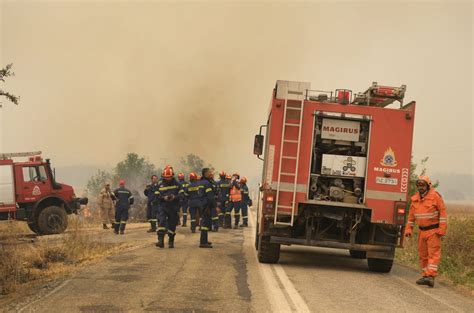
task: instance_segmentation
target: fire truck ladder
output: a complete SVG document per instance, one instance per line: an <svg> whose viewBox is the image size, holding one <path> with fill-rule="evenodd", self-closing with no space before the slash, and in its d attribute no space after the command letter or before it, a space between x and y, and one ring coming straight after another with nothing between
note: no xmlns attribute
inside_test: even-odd
<svg viewBox="0 0 474 313"><path fill-rule="evenodd" d="M3 160L11 159L17 157L27 157L41 155L42 152L40 151L36 151L38 152L28 152L10 153L0 153L0 159Z"/></svg>
<svg viewBox="0 0 474 313"><path fill-rule="evenodd" d="M284 108L283 125L282 130L279 169L277 187L274 223L276 225L282 225L293 226L296 202L297 183L298 173L298 168L302 130L304 102L304 97L301 97L297 100L292 100L290 105L288 105L288 95L291 91L287 91L285 99ZM279 209L291 209L291 218L290 222L279 221ZM289 205L280 204L280 192L292 192L291 204ZM282 165L284 161L288 162L295 161L295 172L282 172ZM298 135L298 139L289 139L287 135L290 128L297 128ZM296 120L295 116L298 115L298 123L291 123L287 122L287 117L289 112L291 112L292 120ZM282 176L291 177L292 181L291 183L285 182L283 187L282 185ZM292 149L285 149L287 146L296 144L296 151ZM288 151L295 151L295 154L288 154ZM287 153L284 155L284 150Z"/></svg>

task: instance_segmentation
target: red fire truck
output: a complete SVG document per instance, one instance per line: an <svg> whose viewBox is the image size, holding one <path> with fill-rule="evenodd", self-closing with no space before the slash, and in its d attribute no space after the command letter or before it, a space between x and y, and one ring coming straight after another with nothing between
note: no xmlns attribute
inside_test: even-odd
<svg viewBox="0 0 474 313"><path fill-rule="evenodd" d="M11 219L27 221L29 228L34 232L38 234L55 234L64 232L67 227L67 214L77 213L81 204L87 204L88 198L77 198L71 186L56 182L50 163L49 159L44 160L40 157L41 152L28 152L26 153L6 153L0 154L0 220L9 220ZM28 157L27 161L15 161L12 159L21 157Z"/></svg>
<svg viewBox="0 0 474 313"><path fill-rule="evenodd" d="M276 263L279 259L281 245L300 245L347 249L353 258L367 258L369 270L388 273L392 268L395 248L403 245L402 236L406 212L415 111L415 102L402 105L406 87L387 87L374 83L365 92L355 93L347 89L337 89L333 91L312 90L309 83L278 80L271 99L267 123L260 127L260 134L255 137L254 153L263 161L263 168L258 209L256 245L259 261L265 263ZM262 131L266 127L265 144Z"/></svg>

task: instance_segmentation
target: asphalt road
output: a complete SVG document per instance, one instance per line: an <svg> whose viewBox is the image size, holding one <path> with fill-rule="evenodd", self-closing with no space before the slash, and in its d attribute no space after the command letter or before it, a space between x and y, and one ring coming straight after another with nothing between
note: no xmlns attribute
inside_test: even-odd
<svg viewBox="0 0 474 313"><path fill-rule="evenodd" d="M395 265L390 274L368 273L365 260L351 259L346 251L300 247L283 247L280 263L275 265L259 264L256 260L256 252L253 245L254 229L250 227L244 230L223 230L218 233L210 233L210 239L214 244L214 249L198 249L199 234L193 234L187 229L179 229L175 249L159 249L154 246L156 235L146 233L143 228L133 229L123 236L106 235L107 240L132 242L135 248L125 250L54 284L3 309L9 312L218 312L420 312L474 312L474 301L439 283L433 290L413 284L417 277L417 272Z"/></svg>

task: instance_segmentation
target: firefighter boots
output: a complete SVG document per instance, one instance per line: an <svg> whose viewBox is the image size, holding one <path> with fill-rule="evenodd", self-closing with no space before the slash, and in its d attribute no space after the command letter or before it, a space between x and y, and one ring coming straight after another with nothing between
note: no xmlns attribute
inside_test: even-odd
<svg viewBox="0 0 474 313"><path fill-rule="evenodd" d="M175 236L176 235L172 234L167 235L169 236L169 240L168 245L169 248L174 248L174 240Z"/></svg>
<svg viewBox="0 0 474 313"><path fill-rule="evenodd" d="M157 241L156 246L160 248L164 248L164 234L160 233L158 235L158 243Z"/></svg>
<svg viewBox="0 0 474 313"><path fill-rule="evenodd" d="M421 285L426 285L430 287L434 287L434 277L429 277L429 276L427 277L423 277L417 280L416 283L416 284Z"/></svg>

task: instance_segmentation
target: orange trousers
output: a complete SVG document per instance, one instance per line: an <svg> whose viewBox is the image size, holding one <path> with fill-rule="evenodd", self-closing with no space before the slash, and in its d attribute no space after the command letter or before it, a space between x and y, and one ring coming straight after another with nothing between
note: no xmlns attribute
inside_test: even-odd
<svg viewBox="0 0 474 313"><path fill-rule="evenodd" d="M418 237L418 246L419 260L423 273L421 274L425 277L429 276L433 277L437 276L438 270L438 266L440 262L441 256L441 237L437 233L438 229L434 229L425 231L420 230Z"/></svg>

